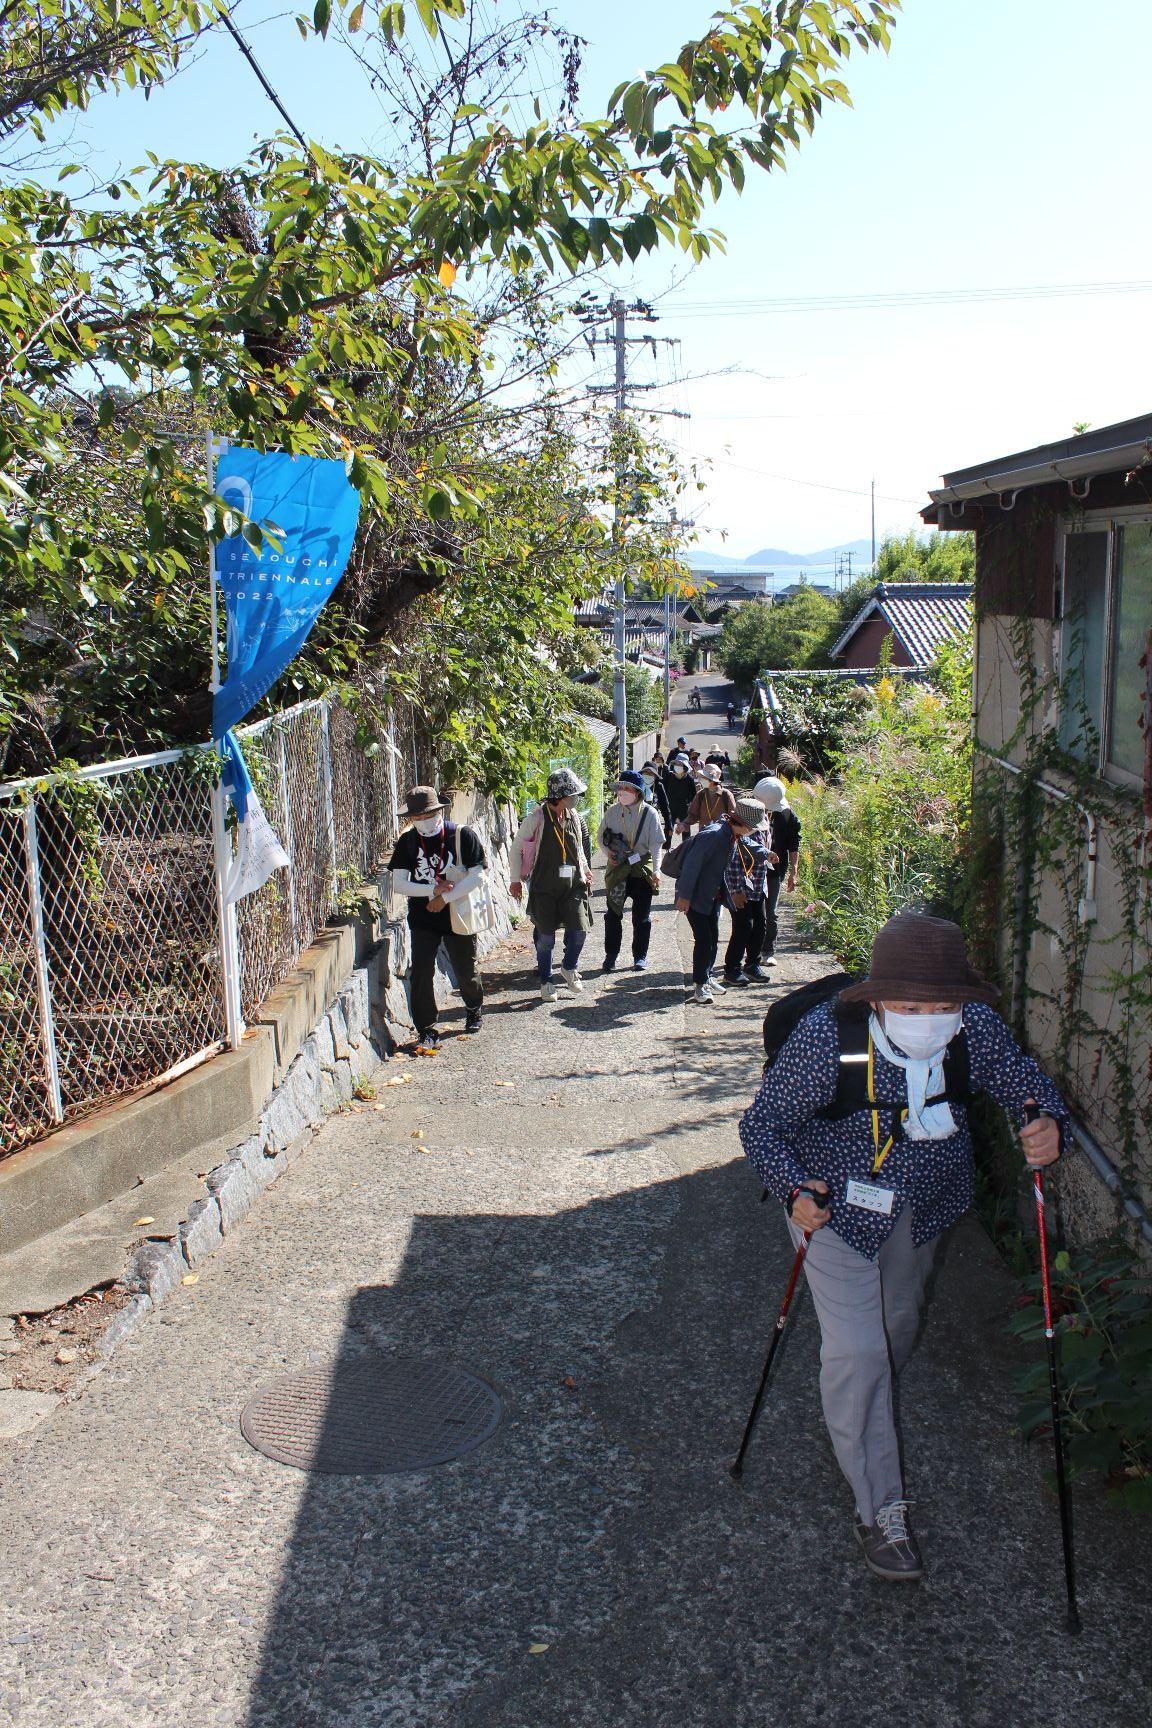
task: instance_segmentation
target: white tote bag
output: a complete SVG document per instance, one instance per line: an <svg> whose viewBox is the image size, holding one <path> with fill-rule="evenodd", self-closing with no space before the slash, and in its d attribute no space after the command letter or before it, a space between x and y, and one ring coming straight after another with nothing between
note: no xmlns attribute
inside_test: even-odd
<svg viewBox="0 0 1152 1728"><path fill-rule="evenodd" d="M453 931L458 934L474 936L494 928L496 924L496 911L489 884L487 870L482 872L479 882L469 893L449 902L450 919ZM457 826L455 838L456 859L454 880L458 880L468 872L461 861L460 840L461 828Z"/></svg>

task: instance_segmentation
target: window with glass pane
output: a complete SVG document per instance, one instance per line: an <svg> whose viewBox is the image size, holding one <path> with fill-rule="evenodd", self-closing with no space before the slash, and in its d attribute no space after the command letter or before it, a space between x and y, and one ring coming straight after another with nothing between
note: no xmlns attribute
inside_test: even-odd
<svg viewBox="0 0 1152 1728"><path fill-rule="evenodd" d="M1061 670L1064 692L1059 736L1062 747L1071 754L1098 766L1103 717L1107 566L1110 534L1107 529L1067 534L1065 539L1061 649Z"/></svg>
<svg viewBox="0 0 1152 1728"><path fill-rule="evenodd" d="M1109 719L1108 763L1136 776L1143 771L1144 745L1140 722L1144 704L1146 671L1140 664L1152 625L1152 524L1141 524L1122 527L1118 535L1117 584L1114 609L1112 686Z"/></svg>

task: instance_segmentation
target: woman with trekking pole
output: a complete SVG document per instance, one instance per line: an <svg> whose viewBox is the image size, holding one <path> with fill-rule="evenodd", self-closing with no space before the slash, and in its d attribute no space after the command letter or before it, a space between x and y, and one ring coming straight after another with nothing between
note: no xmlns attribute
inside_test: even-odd
<svg viewBox="0 0 1152 1728"><path fill-rule="evenodd" d="M968 963L962 932L955 924L919 913L901 912L876 935L869 976L830 995L801 1019L769 1066L759 1093L739 1125L744 1150L766 1189L785 1209L790 1236L810 1288L821 1332L820 1391L834 1453L855 1497L855 1532L870 1571L889 1581L917 1581L924 1565L910 1522L894 1408L894 1384L913 1347L937 1241L974 1201L974 1167L966 1104L973 1093L986 1092L1017 1119L1026 1162L1036 1173L1059 1157L1068 1111L1055 1088L991 1007L998 994Z"/></svg>

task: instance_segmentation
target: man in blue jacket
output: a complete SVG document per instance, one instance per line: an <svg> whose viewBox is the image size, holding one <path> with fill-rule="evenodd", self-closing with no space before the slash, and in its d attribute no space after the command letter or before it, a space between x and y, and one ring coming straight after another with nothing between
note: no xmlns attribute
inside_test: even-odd
<svg viewBox="0 0 1152 1728"><path fill-rule="evenodd" d="M916 1581L924 1567L910 1523L894 1404L895 1381L913 1348L937 1240L973 1203L975 1165L964 1097L983 1091L1019 1118L1031 1104L1045 1112L1019 1134L1028 1164L1042 1167L1058 1158L1068 1111L1046 1074L1019 1047L992 1005L998 994L968 963L962 932L954 923L904 911L889 920L875 938L869 977L805 1015L779 1053L739 1128L745 1153L768 1191L784 1206L795 1248L807 1238L805 1272L821 1329L820 1388L825 1419L838 1462L855 1495L857 1536L869 1569L889 1581ZM838 1113L842 1053L845 1061L867 1061L867 1083L860 1108ZM863 1038L849 1038L845 1019L852 1014L867 1018ZM968 1071L962 1095L950 1079L959 1069Z"/></svg>
<svg viewBox="0 0 1152 1728"><path fill-rule="evenodd" d="M726 875L740 841L748 855L758 858L760 850L767 851L757 837L764 819L763 805L748 797L739 799L734 812L702 828L689 844L677 882L676 909L687 916L694 935L692 971L694 987L693 1002L710 1005L724 988L712 975L718 948L719 914L725 898Z"/></svg>

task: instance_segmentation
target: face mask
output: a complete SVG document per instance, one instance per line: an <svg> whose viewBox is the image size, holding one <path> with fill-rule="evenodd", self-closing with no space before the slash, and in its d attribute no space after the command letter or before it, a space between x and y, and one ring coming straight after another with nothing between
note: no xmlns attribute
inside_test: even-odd
<svg viewBox="0 0 1152 1728"><path fill-rule="evenodd" d="M646 772L643 776L645 783L649 788L653 786L655 780L655 776Z"/></svg>
<svg viewBox="0 0 1152 1728"><path fill-rule="evenodd" d="M424 837L434 837L443 830L443 817L439 816L415 822L414 826L418 834Z"/></svg>
<svg viewBox="0 0 1152 1728"><path fill-rule="evenodd" d="M676 764L673 769L674 774L679 778L683 778L686 774L687 770L685 766L681 764Z"/></svg>
<svg viewBox="0 0 1152 1728"><path fill-rule="evenodd" d="M885 1033L897 1047L913 1060L928 1060L940 1053L959 1032L962 1024L962 1011L958 1010L950 1013L921 1014L897 1013L885 1008L883 1022Z"/></svg>
<svg viewBox="0 0 1152 1728"><path fill-rule="evenodd" d="M620 790L618 793L618 800L621 805L627 807L633 805L637 802L639 796L637 792Z"/></svg>

